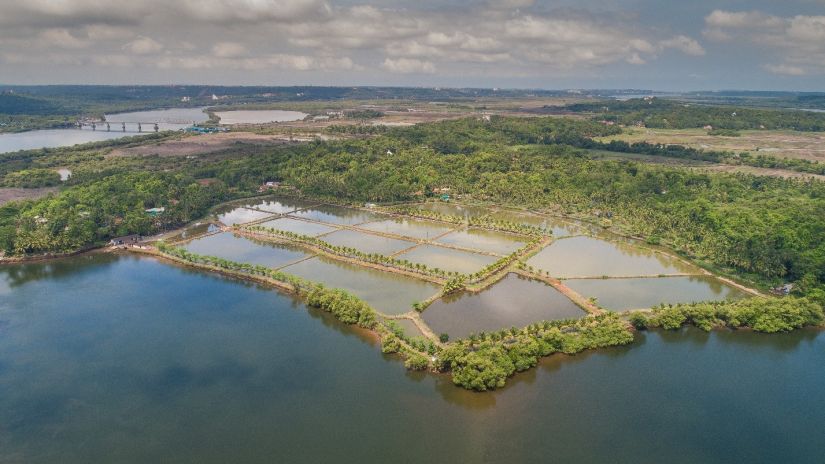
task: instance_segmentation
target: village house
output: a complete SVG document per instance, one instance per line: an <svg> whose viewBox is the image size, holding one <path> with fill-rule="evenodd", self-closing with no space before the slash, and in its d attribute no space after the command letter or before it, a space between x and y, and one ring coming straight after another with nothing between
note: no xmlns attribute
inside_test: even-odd
<svg viewBox="0 0 825 464"><path fill-rule="evenodd" d="M129 246L138 244L141 240L141 236L136 234L112 238L109 243L110 245L115 246Z"/></svg>

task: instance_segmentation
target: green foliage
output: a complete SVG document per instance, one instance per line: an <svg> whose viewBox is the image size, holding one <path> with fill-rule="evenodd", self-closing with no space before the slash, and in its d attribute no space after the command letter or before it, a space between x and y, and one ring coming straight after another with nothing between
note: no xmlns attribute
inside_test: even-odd
<svg viewBox="0 0 825 464"><path fill-rule="evenodd" d="M643 330L647 328L649 323L648 318L646 315L640 312L633 312L629 317L629 322L638 330Z"/></svg>
<svg viewBox="0 0 825 464"><path fill-rule="evenodd" d="M50 169L29 169L8 173L2 180L2 186L7 187L34 188L55 186L60 185L61 181L60 175L57 171Z"/></svg>
<svg viewBox="0 0 825 464"><path fill-rule="evenodd" d="M419 370L417 371L426 370L429 368L429 361L427 357L421 354L415 353L408 355L405 361L405 367L409 370Z"/></svg>
<svg viewBox="0 0 825 464"><path fill-rule="evenodd" d="M445 333L441 333L439 336L439 339L441 343L447 343L449 340L449 334Z"/></svg>
<svg viewBox="0 0 825 464"><path fill-rule="evenodd" d="M822 305L805 298L788 297L782 298L759 298L746 299L734 302L719 302L684 304L655 308L649 319L649 325L666 329L677 329L685 324L692 324L704 330L719 326L726 326L734 328L747 327L759 332L773 333L789 331L807 326L820 325L825 319Z"/></svg>
<svg viewBox="0 0 825 464"><path fill-rule="evenodd" d="M388 334L382 338L382 343L381 347L382 353L389 354L394 353L398 353L401 349L401 343L398 337L393 334Z"/></svg>

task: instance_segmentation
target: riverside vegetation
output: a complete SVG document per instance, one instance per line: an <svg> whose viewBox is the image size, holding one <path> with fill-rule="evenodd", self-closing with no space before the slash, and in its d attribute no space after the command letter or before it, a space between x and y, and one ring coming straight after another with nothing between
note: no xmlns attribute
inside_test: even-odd
<svg viewBox="0 0 825 464"><path fill-rule="evenodd" d="M598 222L601 226L667 246L718 271L754 281L764 287L792 281L797 298L764 298L731 303L684 305L657 309L645 316L633 315L634 325L673 328L689 322L704 328L716 326L747 327L770 333L821 323L825 292L825 184L816 181L780 179L740 174L714 174L629 161L596 159L567 142L612 134L617 129L594 122L547 118L492 118L489 122L472 118L387 130L366 138L252 149L244 148L209 158L164 160L153 158L105 159L105 144L76 162L80 174L57 193L38 200L15 202L0 207L0 245L8 256L67 252L101 244L113 236L131 233L153 234L204 216L210 208L227 200L255 195L261 183L276 179L312 196L341 198L354 202L400 202L414 200L438 187L449 187L452 194L498 204L533 209ZM237 274L282 282L314 306L322 307L343 321L378 330L385 352L404 352L409 369L432 368L450 372L455 383L478 391L501 387L510 375L535 365L541 356L629 343L634 338L627 322L613 313L594 314L575 321L555 321L474 336L442 345L433 341L410 342L377 321L370 307L345 291L330 290L264 267L199 256L162 245L160 252L179 260ZM47 150L28 152L29 160L22 169L6 168L13 160L2 160L4 178L52 156ZM536 235L539 231L481 219L473 225ZM447 279L445 292L463 288L465 276L437 273ZM451 222L466 220L401 208L396 211ZM166 207L161 216L146 215L145 208Z"/></svg>

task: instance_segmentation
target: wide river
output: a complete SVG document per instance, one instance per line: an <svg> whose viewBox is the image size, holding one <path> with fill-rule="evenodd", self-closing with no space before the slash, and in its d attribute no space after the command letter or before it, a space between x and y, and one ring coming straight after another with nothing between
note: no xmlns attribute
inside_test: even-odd
<svg viewBox="0 0 825 464"><path fill-rule="evenodd" d="M477 462L680 463L765 462L821 463L825 452L825 335L813 330L773 336L722 331L707 334L696 330L641 333L634 345L571 357L552 356L537 368L517 376L500 392L477 394L454 387L446 376L406 372L400 361L381 354L372 338L275 291L149 259L95 254L46 263L0 267L0 462L53 463L132 462L218 463L235 462Z"/></svg>

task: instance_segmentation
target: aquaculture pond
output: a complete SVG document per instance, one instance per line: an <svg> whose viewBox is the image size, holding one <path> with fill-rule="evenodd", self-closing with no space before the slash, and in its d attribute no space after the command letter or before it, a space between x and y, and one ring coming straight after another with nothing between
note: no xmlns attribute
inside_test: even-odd
<svg viewBox="0 0 825 464"><path fill-rule="evenodd" d="M493 256L429 245L421 245L411 250L397 255L396 258L426 265L431 268L435 268L465 274L470 274L478 271L499 259Z"/></svg>
<svg viewBox="0 0 825 464"><path fill-rule="evenodd" d="M633 345L572 356L555 355L512 379L503 390L479 395L453 386L448 376L407 372L395 357L382 355L374 339L271 289L141 258L98 253L52 262L0 267L0 461L28 463L268 463L371 462L604 463L820 463L825 452L825 377L817 367L825 364L825 333L810 330L768 336L745 331L641 332Z"/></svg>
<svg viewBox="0 0 825 464"><path fill-rule="evenodd" d="M215 215L218 221L227 225L232 226L262 219L272 216L274 214L242 207L228 207L216 211Z"/></svg>
<svg viewBox="0 0 825 464"><path fill-rule="evenodd" d="M401 240L378 235L350 230L341 230L322 236L324 241L333 245L354 248L365 253L375 253L385 255L391 255L400 251L416 245L416 242Z"/></svg>
<svg viewBox="0 0 825 464"><path fill-rule="evenodd" d="M569 299L558 291L542 282L525 278L511 273L500 281L478 293L466 292L447 296L433 303L422 313L422 317L435 333L448 333L452 339L466 337L472 333L489 332L516 327L523 327L535 322L547 320L556 320L582 317L586 314Z"/></svg>
<svg viewBox="0 0 825 464"><path fill-rule="evenodd" d="M283 268L283 272L321 283L331 288L340 288L348 291L362 299L380 312L391 315L401 314L412 310L412 304L426 299L438 293L440 287L432 283L403 275L381 271L335 260L321 256L317 256Z"/></svg>
<svg viewBox="0 0 825 464"><path fill-rule="evenodd" d="M377 232L397 235L424 240L432 240L454 229L447 225L441 223L401 218L393 218L382 221L361 225L360 228Z"/></svg>
<svg viewBox="0 0 825 464"><path fill-rule="evenodd" d="M331 232L339 229L330 226L284 217L261 223L259 226L273 228L278 230L291 232L304 235L315 236Z"/></svg>
<svg viewBox="0 0 825 464"><path fill-rule="evenodd" d="M480 229L471 228L453 232L438 239L436 242L460 247L494 253L501 255L509 255L526 244L529 238L524 236Z"/></svg>
<svg viewBox="0 0 825 464"><path fill-rule="evenodd" d="M654 276L662 274L699 273L699 269L672 257L626 243L615 242L587 236L579 236L557 240L527 261L527 264L543 271L548 271L552 276L566 278L578 277L617 276Z"/></svg>
<svg viewBox="0 0 825 464"><path fill-rule="evenodd" d="M416 324L412 320L406 319L392 319L391 322L398 325L403 331L406 336L412 338L423 337L423 334Z"/></svg>
<svg viewBox="0 0 825 464"><path fill-rule="evenodd" d="M669 304L738 299L746 297L746 293L711 276L679 276L679 277L612 279L567 279L563 283L584 297L595 297L599 305L610 310L621 311L636 309L647 309L662 303Z"/></svg>
<svg viewBox="0 0 825 464"><path fill-rule="evenodd" d="M318 202L282 197L270 198L251 201L243 206L277 214L284 214L296 211L297 210L318 205Z"/></svg>
<svg viewBox="0 0 825 464"><path fill-rule="evenodd" d="M196 254L219 257L231 261L261 265L273 268L283 266L309 256L306 252L297 247L272 243L255 241L234 234L230 232L223 232L195 239L186 243L183 247L189 251Z"/></svg>
<svg viewBox="0 0 825 464"><path fill-rule="evenodd" d="M304 119L308 114L295 111L271 110L233 110L231 111L218 111L214 114L220 118L220 124L226 125L235 124L257 124L275 122L295 121Z"/></svg>
<svg viewBox="0 0 825 464"><path fill-rule="evenodd" d="M290 216L306 219L342 225L354 225L370 221L377 221L385 218L385 216L380 215L367 211L356 209L330 205L320 205L293 213Z"/></svg>

